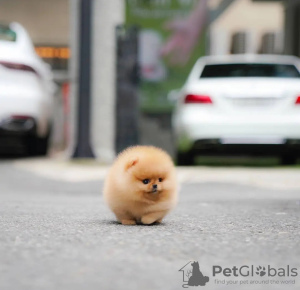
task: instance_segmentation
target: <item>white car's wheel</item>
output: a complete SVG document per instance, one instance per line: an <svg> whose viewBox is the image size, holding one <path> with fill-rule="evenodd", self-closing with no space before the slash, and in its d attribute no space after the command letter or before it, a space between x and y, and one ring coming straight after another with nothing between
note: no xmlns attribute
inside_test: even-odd
<svg viewBox="0 0 300 290"><path fill-rule="evenodd" d="M281 165L293 165L297 163L297 156L293 154L284 154L286 155L282 155L281 158Z"/></svg>

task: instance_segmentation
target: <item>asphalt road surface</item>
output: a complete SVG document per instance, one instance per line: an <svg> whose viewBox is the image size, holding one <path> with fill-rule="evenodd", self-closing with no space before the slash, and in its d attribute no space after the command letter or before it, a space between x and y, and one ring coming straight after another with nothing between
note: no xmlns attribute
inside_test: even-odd
<svg viewBox="0 0 300 290"><path fill-rule="evenodd" d="M101 194L102 178L107 168L99 168L94 165L64 165L42 160L37 162L28 160L23 162L3 160L0 163L0 290L35 290L52 289L75 290L79 289L92 290L129 290L182 289L183 285L192 289L300 289L300 188L299 184L300 170L278 169L217 169L205 168L179 169L181 184L179 205L164 221L162 225L146 226L123 226L117 223L103 202ZM203 280L206 275L209 279L205 286L188 286L189 282ZM198 261L200 268L196 265L192 265L193 261Z"/></svg>

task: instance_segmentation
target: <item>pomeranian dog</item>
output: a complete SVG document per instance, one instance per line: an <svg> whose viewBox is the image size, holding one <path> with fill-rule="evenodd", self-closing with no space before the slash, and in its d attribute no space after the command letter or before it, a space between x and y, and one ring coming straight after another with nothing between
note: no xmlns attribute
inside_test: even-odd
<svg viewBox="0 0 300 290"><path fill-rule="evenodd" d="M176 205L177 199L177 187L175 167L171 158L168 154L161 149L151 146L136 146L128 148L119 154L107 175L104 186L104 198L110 208L114 213L119 221L124 225L147 224L160 223L167 213Z"/></svg>

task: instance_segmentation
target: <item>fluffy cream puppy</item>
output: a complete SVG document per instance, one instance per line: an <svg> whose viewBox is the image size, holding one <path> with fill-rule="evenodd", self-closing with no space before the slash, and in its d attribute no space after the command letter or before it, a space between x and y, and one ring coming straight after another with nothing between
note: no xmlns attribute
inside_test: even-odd
<svg viewBox="0 0 300 290"><path fill-rule="evenodd" d="M119 221L124 225L133 225L137 223L147 224L160 223L167 213L176 205L177 199L177 187L175 167L171 158L168 154L161 149L151 146L136 146L128 148L119 154L109 171L104 184L104 198L110 208L114 213Z"/></svg>

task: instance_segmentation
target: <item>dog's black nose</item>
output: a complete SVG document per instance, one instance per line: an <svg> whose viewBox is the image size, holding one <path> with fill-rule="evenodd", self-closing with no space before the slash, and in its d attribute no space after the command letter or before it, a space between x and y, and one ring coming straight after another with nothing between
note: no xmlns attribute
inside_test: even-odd
<svg viewBox="0 0 300 290"><path fill-rule="evenodd" d="M153 187L153 189L157 189L157 184L154 184Z"/></svg>

